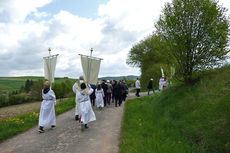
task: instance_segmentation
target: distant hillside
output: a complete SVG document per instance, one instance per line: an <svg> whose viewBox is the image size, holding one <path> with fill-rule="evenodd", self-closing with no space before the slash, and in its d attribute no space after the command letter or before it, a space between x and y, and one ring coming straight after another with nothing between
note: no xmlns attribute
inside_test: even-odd
<svg viewBox="0 0 230 153"><path fill-rule="evenodd" d="M44 79L44 77L38 76L22 76L20 77L0 77L0 92L5 91L9 91L20 90L21 87L25 85L26 80L31 80L36 81L40 79ZM74 79L66 77L63 78L57 77L55 78L55 82L61 82L67 80L65 79L69 79L73 81L77 79Z"/></svg>
<svg viewBox="0 0 230 153"><path fill-rule="evenodd" d="M134 80L138 77L140 76L130 75L129 75L127 76L111 76L98 78L98 80L120 80L124 78L125 77L126 79L130 79Z"/></svg>

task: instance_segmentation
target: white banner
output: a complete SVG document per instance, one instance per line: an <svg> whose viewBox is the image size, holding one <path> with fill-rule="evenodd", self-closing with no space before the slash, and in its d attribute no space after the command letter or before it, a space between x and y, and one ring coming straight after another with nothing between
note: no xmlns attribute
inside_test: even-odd
<svg viewBox="0 0 230 153"><path fill-rule="evenodd" d="M93 84L97 84L99 71L100 67L101 60L102 59L93 57L81 55L81 61L83 72L84 77L85 81Z"/></svg>
<svg viewBox="0 0 230 153"><path fill-rule="evenodd" d="M164 77L164 74L162 66L161 69L162 77Z"/></svg>
<svg viewBox="0 0 230 153"><path fill-rule="evenodd" d="M56 67L57 55L52 56L44 57L44 71L45 79L49 80L50 82L54 82L55 69Z"/></svg>

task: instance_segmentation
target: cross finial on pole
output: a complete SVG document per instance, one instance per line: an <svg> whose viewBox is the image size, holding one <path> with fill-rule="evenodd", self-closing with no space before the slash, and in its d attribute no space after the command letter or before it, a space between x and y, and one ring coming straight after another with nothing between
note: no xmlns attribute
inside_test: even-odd
<svg viewBox="0 0 230 153"><path fill-rule="evenodd" d="M49 48L48 47L49 55L51 55L51 49Z"/></svg>
<svg viewBox="0 0 230 153"><path fill-rule="evenodd" d="M91 48L90 51L91 52L90 56L92 56L93 48Z"/></svg>

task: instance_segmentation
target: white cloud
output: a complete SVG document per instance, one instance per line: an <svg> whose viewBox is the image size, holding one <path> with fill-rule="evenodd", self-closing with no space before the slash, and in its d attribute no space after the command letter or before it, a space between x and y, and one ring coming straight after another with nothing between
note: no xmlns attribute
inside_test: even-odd
<svg viewBox="0 0 230 153"><path fill-rule="evenodd" d="M1 0L0 3L0 18L3 18L4 15L5 20L7 20L10 22L23 22L26 18L31 12L36 12L37 10L37 8L41 7L51 2L53 0Z"/></svg>
<svg viewBox="0 0 230 153"><path fill-rule="evenodd" d="M51 0L33 0L35 1L26 0L20 1L20 4L28 3L28 6L19 5L19 1L9 0L0 1L0 19L4 14L8 15L10 20L6 22L0 20L0 65L1 65L0 76L7 76L12 75L16 76L27 75L43 75L43 57L49 54L47 50L50 46L53 54L59 54L56 69L56 76L60 76L77 77L82 74L79 53L84 54L89 54L89 50L92 46L94 49L93 55L103 58L99 75L102 76L113 76L134 74L139 75L140 73L138 69L129 67L126 62L128 52L132 46L134 44L153 31L154 27L154 23L158 18L164 3L171 0L154 1L152 0L110 0L107 4L99 6L98 13L99 17L95 19L83 18L78 16L67 11L60 11L59 13L52 15L45 12L38 12L37 8L45 5L51 2ZM39 21L26 19L29 14L41 19ZM230 3L226 0L221 0L227 4ZM50 19L43 19L48 16Z"/></svg>

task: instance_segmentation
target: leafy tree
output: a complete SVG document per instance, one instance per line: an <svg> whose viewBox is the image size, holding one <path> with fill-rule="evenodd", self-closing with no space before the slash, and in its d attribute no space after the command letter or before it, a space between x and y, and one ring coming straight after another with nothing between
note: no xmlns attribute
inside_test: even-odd
<svg viewBox="0 0 230 153"><path fill-rule="evenodd" d="M228 46L229 22L226 14L226 10L223 6L218 5L216 0L173 0L172 3L167 3L159 20L156 25L156 30L158 35L162 35L164 39L168 42L172 54L176 60L176 73L180 77L182 77L185 82L188 83L192 81L192 76L194 72L199 72L205 69L213 68L225 60L229 51Z"/></svg>
<svg viewBox="0 0 230 153"><path fill-rule="evenodd" d="M31 96L34 98L32 99L38 100L42 100L42 90L44 86L44 80L39 79L38 81L33 82L33 86L31 88Z"/></svg>
<svg viewBox="0 0 230 153"><path fill-rule="evenodd" d="M163 67L166 73L168 72L169 68L175 61L174 57L171 54L168 44L163 38L163 37L159 35L153 34L145 39L139 42L139 43L132 47L129 53L127 61L127 64L139 67L141 70L141 81L142 87L147 87L148 82L150 78L153 78L153 83L155 87L158 85L158 81L161 76L160 66L161 67Z"/></svg>

